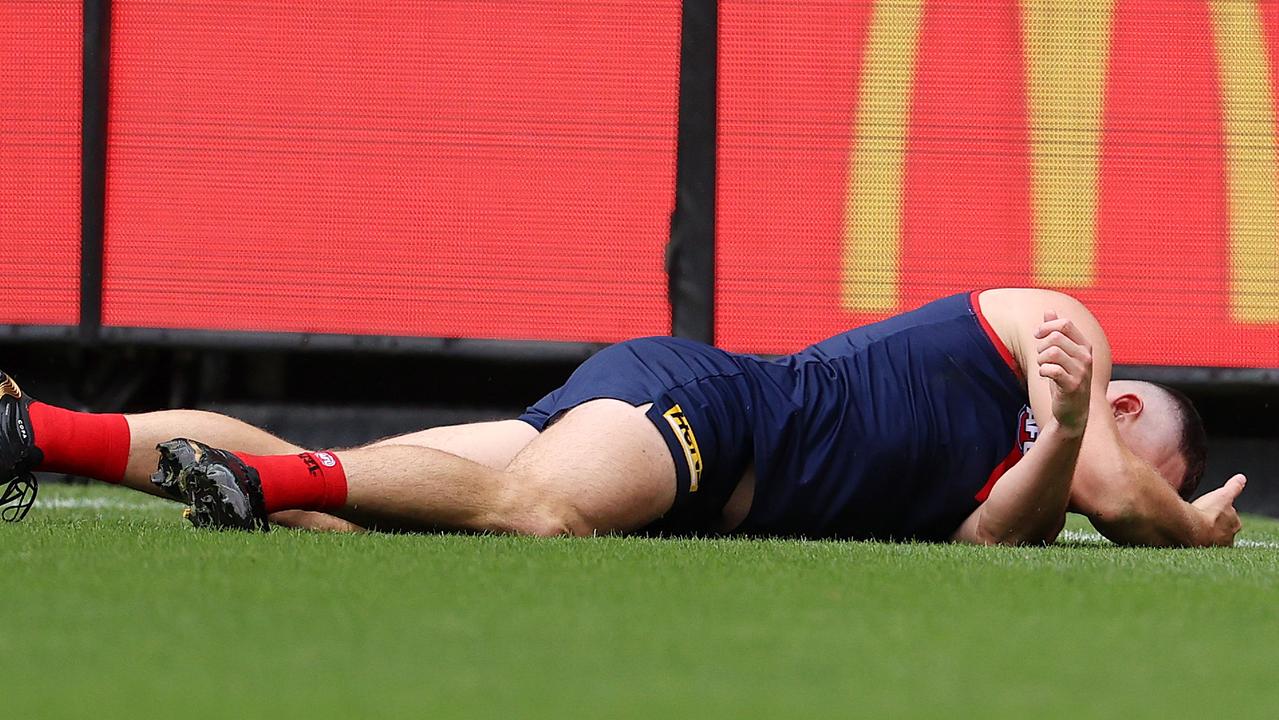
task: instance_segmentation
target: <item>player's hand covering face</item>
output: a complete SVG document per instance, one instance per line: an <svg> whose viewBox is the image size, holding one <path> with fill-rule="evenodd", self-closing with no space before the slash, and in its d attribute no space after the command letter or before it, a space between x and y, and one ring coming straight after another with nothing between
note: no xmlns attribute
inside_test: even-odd
<svg viewBox="0 0 1279 720"><path fill-rule="evenodd" d="M1092 348L1080 330L1068 319L1060 319L1054 311L1047 311L1041 324L1035 334L1039 374L1049 380L1053 414L1062 429L1068 432L1083 434L1087 422L1092 384Z"/></svg>

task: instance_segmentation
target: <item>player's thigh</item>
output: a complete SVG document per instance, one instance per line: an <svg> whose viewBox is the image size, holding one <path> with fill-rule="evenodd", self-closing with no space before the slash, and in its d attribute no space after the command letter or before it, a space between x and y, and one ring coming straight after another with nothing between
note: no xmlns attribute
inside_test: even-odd
<svg viewBox="0 0 1279 720"><path fill-rule="evenodd" d="M567 515L567 527L575 534L622 532L642 528L665 514L675 502L677 482L674 462L661 434L645 414L646 406L636 407L622 401L605 399L589 401L572 409L538 436L506 468L521 486L517 495L531 502L547 502Z"/></svg>
<svg viewBox="0 0 1279 720"><path fill-rule="evenodd" d="M538 434L532 426L520 420L501 420L431 428L413 433L389 438L373 443L370 447L393 445L409 445L440 450L495 469L505 469L511 462Z"/></svg>

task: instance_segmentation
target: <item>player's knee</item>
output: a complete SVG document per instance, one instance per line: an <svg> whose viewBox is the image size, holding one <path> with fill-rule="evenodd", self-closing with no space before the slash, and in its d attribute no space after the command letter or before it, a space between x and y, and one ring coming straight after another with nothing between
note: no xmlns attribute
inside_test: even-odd
<svg viewBox="0 0 1279 720"><path fill-rule="evenodd" d="M487 529L504 533L538 537L552 537L583 534L576 530L576 525L569 514L546 508L525 507L519 510L506 513L490 522Z"/></svg>
<svg viewBox="0 0 1279 720"><path fill-rule="evenodd" d="M568 503L558 502L540 502L531 507L520 517L518 533L539 537L574 536L584 536L592 534L593 530L578 511Z"/></svg>
<svg viewBox="0 0 1279 720"><path fill-rule="evenodd" d="M574 531L574 524L566 514L549 511L542 511L526 517L520 529L521 534L537 537L547 537L570 536L580 534Z"/></svg>
<svg viewBox="0 0 1279 720"><path fill-rule="evenodd" d="M540 537L550 537L570 535L590 535L592 531L584 517L571 502L541 488L539 484L524 478L513 477L510 490L489 523L489 529L500 532Z"/></svg>

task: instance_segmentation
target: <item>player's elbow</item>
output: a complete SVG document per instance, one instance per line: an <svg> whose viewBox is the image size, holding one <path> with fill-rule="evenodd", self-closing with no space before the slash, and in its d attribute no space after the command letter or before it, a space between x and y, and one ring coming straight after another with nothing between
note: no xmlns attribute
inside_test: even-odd
<svg viewBox="0 0 1279 720"><path fill-rule="evenodd" d="M986 523L977 522L967 540L976 544L1013 546L1044 545L1053 543L1064 527L1065 519L1064 513L1061 517L1036 527L1016 524Z"/></svg>
<svg viewBox="0 0 1279 720"><path fill-rule="evenodd" d="M1061 530L1052 532L1010 533L1000 536L990 536L981 544L1012 546L1039 546L1052 544Z"/></svg>
<svg viewBox="0 0 1279 720"><path fill-rule="evenodd" d="M1073 480L1071 491L1071 508L1087 517L1095 524L1115 525L1130 522L1139 515L1141 503L1137 485L1126 481L1135 471L1136 458L1125 457L1121 454L1117 457L1107 457L1105 461L1093 457L1085 472L1082 467Z"/></svg>
<svg viewBox="0 0 1279 720"><path fill-rule="evenodd" d="M980 545L1006 545L1013 546L1021 544L1022 538L1014 530L1000 526L993 527L988 524L978 524L964 539L969 542Z"/></svg>
<svg viewBox="0 0 1279 720"><path fill-rule="evenodd" d="M1033 540L1034 544L1046 545L1053 544L1057 539L1063 530L1066 522L1066 515L1063 513L1045 525L1044 532L1039 533L1037 537ZM1028 542L1023 544L1032 544Z"/></svg>
<svg viewBox="0 0 1279 720"><path fill-rule="evenodd" d="M1090 498L1083 509L1086 515L1095 526L1121 527L1140 520L1142 500L1135 488L1128 484L1114 484L1108 488L1106 492Z"/></svg>

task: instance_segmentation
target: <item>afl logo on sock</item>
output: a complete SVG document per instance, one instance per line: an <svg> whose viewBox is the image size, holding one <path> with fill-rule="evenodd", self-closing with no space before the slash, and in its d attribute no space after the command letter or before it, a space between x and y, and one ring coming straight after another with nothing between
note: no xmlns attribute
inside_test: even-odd
<svg viewBox="0 0 1279 720"><path fill-rule="evenodd" d="M330 454L326 452L318 452L314 454L320 464L327 468L331 468L336 466L336 459Z"/></svg>
<svg viewBox="0 0 1279 720"><path fill-rule="evenodd" d="M703 468L702 457L693 430L680 406L676 404L666 411L663 416L671 427L684 452L686 461L690 471L690 493L698 490L700 478Z"/></svg>

